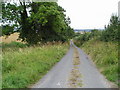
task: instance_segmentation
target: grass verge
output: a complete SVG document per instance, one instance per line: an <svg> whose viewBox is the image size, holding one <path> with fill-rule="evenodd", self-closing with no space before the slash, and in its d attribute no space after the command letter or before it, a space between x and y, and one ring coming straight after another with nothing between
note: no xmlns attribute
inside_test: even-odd
<svg viewBox="0 0 120 90"><path fill-rule="evenodd" d="M56 44L52 45L45 45L41 47L31 47L21 48L13 50L14 49L9 48L9 50L5 50L3 53L3 57L2 62L3 63L2 68L2 83L3 81L2 86L4 88L23 88L27 87L35 82L41 78L49 71L51 67L63 57L66 52L68 48L68 45L66 44Z"/></svg>
<svg viewBox="0 0 120 90"><path fill-rule="evenodd" d="M96 64L97 66L100 70L106 77L109 81L111 81L120 86L120 83L118 83L118 77L119 75L120 76L119 74L118 76L118 47L118 43L108 42L104 42L93 39L94 40L89 40L89 41L84 43L81 47L92 59Z"/></svg>
<svg viewBox="0 0 120 90"><path fill-rule="evenodd" d="M10 43L3 43L5 42L0 43L0 49L1 47L3 52L6 51L4 52L11 51L9 52L14 51L15 51L21 48L25 48L29 46L28 45L20 42L16 42L14 41Z"/></svg>

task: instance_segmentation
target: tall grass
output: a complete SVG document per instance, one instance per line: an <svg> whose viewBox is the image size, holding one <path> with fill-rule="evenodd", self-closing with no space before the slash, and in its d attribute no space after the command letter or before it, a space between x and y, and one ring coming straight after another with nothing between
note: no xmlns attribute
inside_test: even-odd
<svg viewBox="0 0 120 90"><path fill-rule="evenodd" d="M28 45L20 42L16 42L14 41L10 43L6 43L2 42L0 48L1 46L4 52L5 50L3 49L6 49L11 48L9 49L22 48L29 46Z"/></svg>
<svg viewBox="0 0 120 90"><path fill-rule="evenodd" d="M15 51L16 50L12 50L12 49L3 53L3 71L2 78L3 82L2 87L5 88L22 88L27 87L35 82L41 78L46 74L53 65L61 59L66 52L68 48L68 45L66 44L56 44L52 45L45 45L41 47L37 46L38 47L31 47L21 48Z"/></svg>
<svg viewBox="0 0 120 90"><path fill-rule="evenodd" d="M118 43L108 42L104 42L93 39L92 40L88 40L90 41L84 43L81 47L84 51L85 49L85 53L86 51L88 55L89 54L98 67L99 69L100 67L100 71L105 75L107 79L111 81L116 83L117 85L118 83Z"/></svg>

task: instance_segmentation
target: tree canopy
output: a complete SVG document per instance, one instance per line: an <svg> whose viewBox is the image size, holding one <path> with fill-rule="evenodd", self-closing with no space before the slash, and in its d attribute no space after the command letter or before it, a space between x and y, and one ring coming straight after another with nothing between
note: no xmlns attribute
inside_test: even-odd
<svg viewBox="0 0 120 90"><path fill-rule="evenodd" d="M69 24L70 24L70 17L66 18L66 15L63 13L66 11L55 2L27 2L29 3L23 2L19 2L19 4L13 3L15 4L7 3L2 3L2 13L3 17L2 21L4 24L2 25L3 29L3 35L8 35L16 31L20 32L20 34L19 38L20 38L24 41L30 44L37 44L41 42L56 41L60 41L64 42L71 38L72 37L74 33L72 28L71 28Z"/></svg>
<svg viewBox="0 0 120 90"><path fill-rule="evenodd" d="M106 28L105 29L102 33L101 40L106 41L118 41L119 39L119 32L118 34L120 27L120 23L118 19L118 16L116 15L112 15L110 19L110 21L108 25L104 27Z"/></svg>

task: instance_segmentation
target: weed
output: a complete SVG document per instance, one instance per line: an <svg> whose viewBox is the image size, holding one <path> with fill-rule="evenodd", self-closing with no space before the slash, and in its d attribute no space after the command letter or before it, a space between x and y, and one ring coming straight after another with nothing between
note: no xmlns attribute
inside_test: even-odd
<svg viewBox="0 0 120 90"><path fill-rule="evenodd" d="M97 66L100 70L106 77L107 79L113 82L114 82L119 85L118 82L118 43L108 42L99 41L94 39L92 40L90 40L82 45L81 47L84 51L85 50L86 53L90 55L93 60L96 64Z"/></svg>
<svg viewBox="0 0 120 90"><path fill-rule="evenodd" d="M79 66L78 66L80 63L79 56L78 52L76 48L74 48L74 52L73 65L74 65L72 70L70 74L69 81L68 82L70 83L68 83L71 88L76 88L80 86L81 88L82 86L82 82L80 78L81 76L79 69Z"/></svg>
<svg viewBox="0 0 120 90"><path fill-rule="evenodd" d="M3 82L2 87L5 88L23 88L27 87L43 77L52 66L61 59L66 52L68 48L68 45L63 44L59 44L55 45L56 44L52 45L45 45L41 47L37 46L38 47L31 47L21 48L21 50L17 49L18 50L12 50L12 48L9 49L11 50L5 50L3 54L3 58L2 63L3 63L2 70L3 68L2 79ZM21 45L19 44L15 44L16 47L21 47ZM9 46L11 47L13 46Z"/></svg>

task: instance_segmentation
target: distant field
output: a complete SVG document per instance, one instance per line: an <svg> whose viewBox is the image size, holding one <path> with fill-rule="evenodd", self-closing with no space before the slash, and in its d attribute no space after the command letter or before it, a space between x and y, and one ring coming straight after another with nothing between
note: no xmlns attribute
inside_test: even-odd
<svg viewBox="0 0 120 90"><path fill-rule="evenodd" d="M8 37L4 36L0 37L0 41L5 43L9 43L13 41L20 42L21 42L21 40L17 40L19 36L19 33L16 33L12 34L9 36Z"/></svg>

